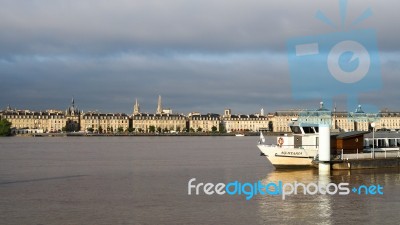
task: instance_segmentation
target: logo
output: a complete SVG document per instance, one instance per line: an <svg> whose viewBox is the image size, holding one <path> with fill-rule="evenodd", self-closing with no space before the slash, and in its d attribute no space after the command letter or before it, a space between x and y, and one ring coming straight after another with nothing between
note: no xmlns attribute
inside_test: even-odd
<svg viewBox="0 0 400 225"><path fill-rule="evenodd" d="M334 32L312 36L299 37L293 38L287 41L287 45L289 68L292 86L292 94L295 99L306 100L320 98L326 103L331 106L332 99L336 96L346 95L347 99L348 111L359 104L357 99L360 94L381 89L381 77L380 61L378 53L376 33L374 29L356 29L357 25L372 16L372 11L368 7L359 17L352 21L347 21L347 0L340 0L340 10L341 24L334 24L323 12L319 11L316 14L316 18L333 28ZM367 104L365 105L368 110L374 110L378 109Z"/></svg>
<svg viewBox="0 0 400 225"><path fill-rule="evenodd" d="M247 201L258 195L282 196L281 197L283 201L289 196L301 194L306 195L318 195L316 194L325 195L348 195L352 192L359 195L383 195L383 186L379 185L369 185L371 186L362 185L358 187L350 187L349 183L341 183L337 184L333 183L324 184L311 182L311 183L306 184L298 182L288 183L283 183L282 181L265 183L259 181L252 183L246 182L245 184L238 181L231 182L227 184L223 183L214 184L212 183L200 183L194 184L197 178L193 178L188 181L188 195L198 195L202 194L209 195L223 195L227 194L232 196L236 195L240 196L244 196Z"/></svg>

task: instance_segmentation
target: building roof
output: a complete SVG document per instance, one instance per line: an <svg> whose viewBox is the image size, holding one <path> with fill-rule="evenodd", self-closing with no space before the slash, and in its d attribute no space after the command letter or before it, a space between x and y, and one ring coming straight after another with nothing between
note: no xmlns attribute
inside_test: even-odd
<svg viewBox="0 0 400 225"><path fill-rule="evenodd" d="M400 133L396 132L374 132L374 137L376 138L400 138ZM373 137L373 136L372 132L368 134L364 137L371 138Z"/></svg>
<svg viewBox="0 0 400 225"><path fill-rule="evenodd" d="M154 118L152 117L157 118L186 118L186 116L179 114L154 114L144 113L140 113L135 115L134 114L133 118L143 117L144 118Z"/></svg>
<svg viewBox="0 0 400 225"><path fill-rule="evenodd" d="M124 113L108 113L92 112L87 112L82 115L84 116L111 116L118 117L120 116L127 117L128 115Z"/></svg>
<svg viewBox="0 0 400 225"><path fill-rule="evenodd" d="M217 114L207 113L209 114L197 115L188 116L191 118L205 118L203 119L212 118L220 118L220 116L221 115Z"/></svg>
<svg viewBox="0 0 400 225"><path fill-rule="evenodd" d="M369 133L368 131L350 131L352 132L348 132L336 134L335 134L331 136L336 136L336 139L345 139L358 136L363 135Z"/></svg>
<svg viewBox="0 0 400 225"><path fill-rule="evenodd" d="M64 115L64 113L62 112L55 112L41 111L37 111L19 110L14 110L12 111L1 111L0 113L3 115L25 115L34 116L38 116L45 115L43 116L50 115Z"/></svg>

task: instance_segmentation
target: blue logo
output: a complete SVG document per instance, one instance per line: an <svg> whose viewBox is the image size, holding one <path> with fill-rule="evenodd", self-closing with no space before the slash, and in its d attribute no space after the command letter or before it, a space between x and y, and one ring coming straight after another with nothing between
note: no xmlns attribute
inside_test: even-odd
<svg viewBox="0 0 400 225"><path fill-rule="evenodd" d="M357 187L350 188L348 183L338 183L340 184L331 183L325 184L312 182L307 184L296 181L292 183L283 183L282 181L274 182L262 183L262 181L258 181L253 183L248 182L242 183L238 181L231 182L227 184L223 183L213 184L215 183L195 183L197 178L191 178L188 182L188 195L198 195L202 194L209 195L223 195L227 194L232 196L236 195L240 196L243 195L247 201L258 195L281 196L282 200L284 200L289 196L294 196L299 194L308 195L318 195L316 194L325 195L349 195L351 190L354 194L363 195L383 195L383 186L379 185L372 185L368 186L364 185Z"/></svg>
<svg viewBox="0 0 400 225"><path fill-rule="evenodd" d="M294 98L300 100L321 99L329 105L335 96L347 95L347 103L349 111L357 106L359 103L357 99L360 94L381 89L382 84L381 77L380 61L379 57L375 30L371 29L348 29L345 25L347 9L347 0L340 0L340 5L341 25L336 25L319 10L315 17L335 29L336 32L311 36L299 37L288 40L287 44L289 68L291 78L292 90L292 94ZM350 24L350 28L353 28L361 22L372 15L372 11L369 8ZM365 108L371 110L367 104ZM375 111L377 107L371 107Z"/></svg>

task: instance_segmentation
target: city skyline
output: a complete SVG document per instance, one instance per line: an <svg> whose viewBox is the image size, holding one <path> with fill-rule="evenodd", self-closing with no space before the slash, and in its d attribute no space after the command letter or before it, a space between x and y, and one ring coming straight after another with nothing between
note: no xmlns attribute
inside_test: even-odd
<svg viewBox="0 0 400 225"><path fill-rule="evenodd" d="M18 108L14 107L10 104L5 107L1 108L0 107L0 111L13 110L18 110L41 111L64 111L71 106L78 108L79 106L79 111L86 112L112 113L123 113L129 115L134 114L135 110L139 113L150 114L161 114L165 113L166 115L169 111L173 112L170 114L181 114L200 113L205 114L210 113L223 114L223 111L228 108L226 107L221 110L221 112L201 111L203 112L197 111L182 112L176 111L173 107L167 106L165 107L164 101L161 95L159 95L157 100L157 104L155 106L153 110L142 110L142 104L136 97L133 106L130 112L105 111L97 109L93 110L84 110L85 107L81 107L80 105L75 103L77 101L73 96L68 106L64 107L65 109L54 108L50 107L49 108L36 110L29 107ZM264 108L260 108L259 112L253 112L249 114L259 114L262 110L264 113ZM245 113L248 114L250 113Z"/></svg>
<svg viewBox="0 0 400 225"><path fill-rule="evenodd" d="M0 108L0 112L10 110L23 110L43 112L46 111L59 111L63 112L67 110L72 106L81 112L85 113L92 112L103 113L120 114L120 113L128 115L139 114L165 114L188 115L193 113L197 113L205 115L208 114L217 114L222 115L226 109L231 110L233 115L252 115L256 114L263 115L273 114L277 112L289 112L291 111L296 112L321 109L321 107L326 109L332 112L345 112L352 113L361 110L364 112L364 109L362 105L354 106L354 110L346 110L338 109L336 103L331 108L327 108L324 102L314 102L314 106L309 108L302 107L302 108L292 108L281 109L273 111L269 111L264 108L260 108L258 111L250 112L236 112L234 108L226 107L223 108L219 111L193 111L182 112L169 105L165 106L164 102L164 98L160 95L158 95L157 102L153 109L147 110L142 110L142 103L136 97L129 112L113 111L106 111L97 109L93 110L86 110L85 107L81 107L80 105L75 103L75 98L70 99L70 103L63 108L57 108L51 107L37 110L37 109L26 107L21 108L13 107L13 105L9 104L6 107ZM365 113L369 113L373 114L381 112L399 112L399 110L395 110L385 107L376 112L365 111Z"/></svg>
<svg viewBox="0 0 400 225"><path fill-rule="evenodd" d="M4 108L9 104L17 108L29 107L33 110L52 108L62 109L67 105L71 95L75 96L84 110L93 110L129 113L136 97L141 102L142 110L152 112L157 103L157 95L163 95L166 105L181 113L193 111L221 113L224 108L232 108L238 113L258 112L263 107L267 113L290 108L314 108L317 102L323 100L316 94L314 99L298 101L293 98L285 45L287 40L294 37L323 34L337 31L315 19L315 14L319 9L335 22L340 21L338 1L325 2L317 0L301 1L218 1L183 1L173 0L165 2L157 1L88 1L77 3L66 1L50 1L42 0L26 3L5 0L0 5L0 27L3 31L0 37L0 107ZM370 28L376 29L382 74L382 90L360 94L360 104L373 104L379 109L386 107L397 111L400 105L397 88L400 59L399 55L400 45L397 41L400 35L392 25L394 21L400 21L400 16L396 11L400 3L393 0L382 3L370 0L366 1L348 1L348 19L354 19L369 7L374 15L353 29ZM338 96L332 101L337 103L338 109L352 111L346 107L347 96Z"/></svg>

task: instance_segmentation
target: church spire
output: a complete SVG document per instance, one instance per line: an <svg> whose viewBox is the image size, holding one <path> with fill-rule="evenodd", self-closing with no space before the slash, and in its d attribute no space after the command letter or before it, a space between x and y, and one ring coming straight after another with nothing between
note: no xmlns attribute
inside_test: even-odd
<svg viewBox="0 0 400 225"><path fill-rule="evenodd" d="M158 102L158 104L156 114L162 114L162 110L163 112L162 107L162 102L161 95L159 95Z"/></svg>
<svg viewBox="0 0 400 225"><path fill-rule="evenodd" d="M140 106L136 97L135 105L134 106L133 115L136 115L140 113Z"/></svg>

